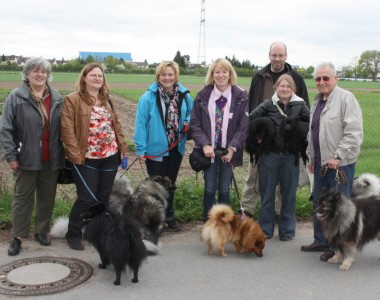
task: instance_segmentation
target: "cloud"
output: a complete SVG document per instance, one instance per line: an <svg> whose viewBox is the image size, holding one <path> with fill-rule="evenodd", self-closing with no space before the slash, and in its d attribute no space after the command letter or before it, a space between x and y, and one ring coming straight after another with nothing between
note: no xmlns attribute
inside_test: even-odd
<svg viewBox="0 0 380 300"><path fill-rule="evenodd" d="M76 58L80 51L130 52L135 61L159 62L165 59L173 59L177 50L189 55L192 62L197 62L201 11L201 1L177 0L153 0L125 1L119 0L97 1L46 1L13 0L3 1L0 15L1 41L0 52L27 56L42 56L48 58ZM364 51L370 49L380 49L380 21L378 17L380 2L374 0L352 1L335 0L303 1L299 0L283 1L242 0L236 1L218 0L207 0L205 13L206 35L206 58L208 63L215 58L235 55L239 60L248 59L254 64L262 66L268 63L268 48L273 41L280 40L286 43L289 51L288 62L302 66L316 65L321 61L330 60L338 66L349 64Z"/></svg>

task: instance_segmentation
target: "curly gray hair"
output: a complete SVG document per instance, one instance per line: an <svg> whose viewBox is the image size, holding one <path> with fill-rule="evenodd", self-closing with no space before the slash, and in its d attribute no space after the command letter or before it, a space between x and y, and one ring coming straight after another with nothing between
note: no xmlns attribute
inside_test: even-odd
<svg viewBox="0 0 380 300"><path fill-rule="evenodd" d="M22 73L22 80L27 82L27 78L30 72L35 69L39 69L44 71L46 72L48 76L47 78L47 82L51 82L52 80L51 72L52 68L51 65L46 59L35 57L36 58L31 58L27 60L23 68Z"/></svg>

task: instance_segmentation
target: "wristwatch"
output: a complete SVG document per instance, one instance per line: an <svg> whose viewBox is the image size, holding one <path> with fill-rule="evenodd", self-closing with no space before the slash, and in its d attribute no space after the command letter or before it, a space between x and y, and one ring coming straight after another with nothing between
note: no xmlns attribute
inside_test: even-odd
<svg viewBox="0 0 380 300"><path fill-rule="evenodd" d="M333 157L335 158L333 159L341 160L341 159L338 154L335 153Z"/></svg>

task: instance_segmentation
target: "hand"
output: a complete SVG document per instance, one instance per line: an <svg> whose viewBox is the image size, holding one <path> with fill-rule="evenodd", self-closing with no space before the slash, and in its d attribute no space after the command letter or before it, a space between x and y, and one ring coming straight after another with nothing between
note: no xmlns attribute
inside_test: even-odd
<svg viewBox="0 0 380 300"><path fill-rule="evenodd" d="M203 147L203 151L206 157L216 158L215 157L214 148L213 150L212 146L208 145L204 145Z"/></svg>
<svg viewBox="0 0 380 300"><path fill-rule="evenodd" d="M138 160L144 162L146 161L146 157L145 159L144 155L140 155L142 156L138 156Z"/></svg>
<svg viewBox="0 0 380 300"><path fill-rule="evenodd" d="M327 165L328 163L328 168L333 169L337 169L339 167L340 161L340 160L332 158L333 159L328 160Z"/></svg>
<svg viewBox="0 0 380 300"><path fill-rule="evenodd" d="M230 162L234 153L234 151L230 148L228 148L228 153L220 158L222 159L222 160L226 162Z"/></svg>
<svg viewBox="0 0 380 300"><path fill-rule="evenodd" d="M188 132L189 128L189 126L188 122L184 122L182 132L183 130L183 134L184 133Z"/></svg>
<svg viewBox="0 0 380 300"><path fill-rule="evenodd" d="M307 166L310 173L313 174L314 174L314 164L310 164Z"/></svg>
<svg viewBox="0 0 380 300"><path fill-rule="evenodd" d="M19 164L18 161L10 161L12 162L8 162L8 164L11 169L15 171L19 168Z"/></svg>

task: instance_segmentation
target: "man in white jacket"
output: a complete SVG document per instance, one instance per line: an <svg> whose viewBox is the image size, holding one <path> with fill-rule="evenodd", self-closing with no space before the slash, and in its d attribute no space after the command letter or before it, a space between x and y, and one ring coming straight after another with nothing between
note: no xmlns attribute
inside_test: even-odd
<svg viewBox="0 0 380 300"><path fill-rule="evenodd" d="M360 151L360 146L363 140L363 128L362 111L356 98L352 93L337 86L338 78L336 74L336 69L332 63L327 62L321 64L316 68L314 77L319 93L315 96L313 104L311 109L310 126L308 137L308 154L310 162L309 169L314 175L313 207L316 208L323 189L329 190L336 187L335 177L337 168L340 167L346 175L348 182L346 186L342 182L337 186L340 192L350 197L354 178L355 167ZM301 247L301 251L312 252L324 252L320 257L321 261L326 261L334 255L334 251L329 247L328 243L324 237L321 227L314 214L313 220L314 230L314 242L309 245L305 245ZM326 174L322 177L320 173L321 168L328 166Z"/></svg>

